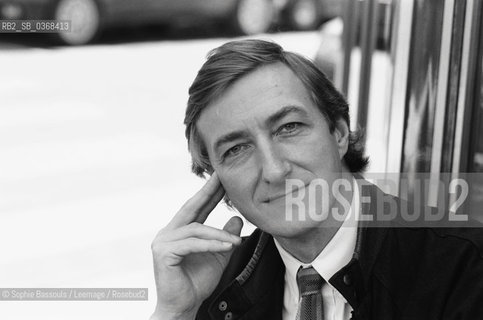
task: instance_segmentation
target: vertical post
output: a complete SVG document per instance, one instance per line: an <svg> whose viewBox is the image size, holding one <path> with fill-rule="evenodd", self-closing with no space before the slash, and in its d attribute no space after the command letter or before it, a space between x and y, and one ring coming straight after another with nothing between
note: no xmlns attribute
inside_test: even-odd
<svg viewBox="0 0 483 320"><path fill-rule="evenodd" d="M410 54L411 42L411 34L413 22L414 0L396 2L395 19L393 30L392 60L394 61L394 68L391 93L389 102L390 108L390 116L386 162L386 170L389 174L394 173L400 173L403 153L404 133L404 125L406 114L406 106L408 86L408 78ZM399 188L399 180L395 193L401 195Z"/></svg>
<svg viewBox="0 0 483 320"><path fill-rule="evenodd" d="M359 87L357 121L360 126L364 128L367 124L368 102L369 104L371 76L372 59L377 37L377 0L363 0L362 17L361 50L361 69Z"/></svg>
<svg viewBox="0 0 483 320"><path fill-rule="evenodd" d="M343 54L342 74L341 83L337 86L342 89L342 93L346 96L348 96L349 90L349 78L351 66L351 61L352 49L354 48L356 40L356 32L358 27L356 11L357 5L357 0L346 0L345 3L343 19L343 36L342 38Z"/></svg>
<svg viewBox="0 0 483 320"><path fill-rule="evenodd" d="M430 180L430 185L427 204L430 206L437 206L438 196L438 185L440 176L442 157L446 107L447 105L447 95L449 76L452 39L453 16L454 14L455 0L445 0L444 5L444 14L440 55L438 77L438 82L434 123L433 136L433 141L431 153Z"/></svg>

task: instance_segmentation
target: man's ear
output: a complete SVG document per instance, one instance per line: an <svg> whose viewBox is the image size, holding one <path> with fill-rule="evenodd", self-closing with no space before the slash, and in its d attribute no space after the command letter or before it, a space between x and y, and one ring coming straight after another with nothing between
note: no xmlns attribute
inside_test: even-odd
<svg viewBox="0 0 483 320"><path fill-rule="evenodd" d="M335 125L334 136L336 140L338 147L340 158L341 159L344 157L347 152L349 143L349 139L350 131L346 121L342 118L340 118L336 121Z"/></svg>

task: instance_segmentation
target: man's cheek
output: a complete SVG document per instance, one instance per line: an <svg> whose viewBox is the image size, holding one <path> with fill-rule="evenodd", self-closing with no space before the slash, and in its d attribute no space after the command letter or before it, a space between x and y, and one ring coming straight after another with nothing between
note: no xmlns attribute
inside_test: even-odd
<svg viewBox="0 0 483 320"><path fill-rule="evenodd" d="M224 184L223 185L225 191L225 199L228 199L230 204L239 211L241 210L240 204L244 202L240 199L241 194L240 193L240 192L233 188L233 184L228 183Z"/></svg>

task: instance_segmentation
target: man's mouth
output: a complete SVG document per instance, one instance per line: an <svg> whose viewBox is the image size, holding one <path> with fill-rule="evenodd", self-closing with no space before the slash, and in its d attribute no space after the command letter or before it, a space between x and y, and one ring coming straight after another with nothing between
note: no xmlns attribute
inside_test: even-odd
<svg viewBox="0 0 483 320"><path fill-rule="evenodd" d="M282 194L280 195L275 195L268 198L263 201L265 203L269 203L284 197L288 194Z"/></svg>
<svg viewBox="0 0 483 320"><path fill-rule="evenodd" d="M265 203L269 203L278 200L282 198L284 198L288 195L299 192L302 189L306 189L304 188L308 186L304 186L304 187L293 190L287 193L283 193L275 195L266 198L261 202Z"/></svg>

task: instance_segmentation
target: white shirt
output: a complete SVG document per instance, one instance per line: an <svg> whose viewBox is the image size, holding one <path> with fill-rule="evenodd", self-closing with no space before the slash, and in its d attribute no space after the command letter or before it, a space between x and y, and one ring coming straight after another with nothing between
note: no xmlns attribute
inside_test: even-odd
<svg viewBox="0 0 483 320"><path fill-rule="evenodd" d="M342 225L320 254L311 263L307 264L301 262L284 249L276 239L275 244L280 254L286 268L285 275L284 301L283 310L283 320L295 320L299 302L299 291L296 279L297 272L300 266L305 267L311 266L327 281L337 272L351 261L355 248L357 235L357 219L359 215L360 205L360 200L358 184L354 178L353 181L354 191L350 211ZM322 286L322 293L324 309L324 320L346 320L350 319L352 308L342 295L330 284L327 282Z"/></svg>

